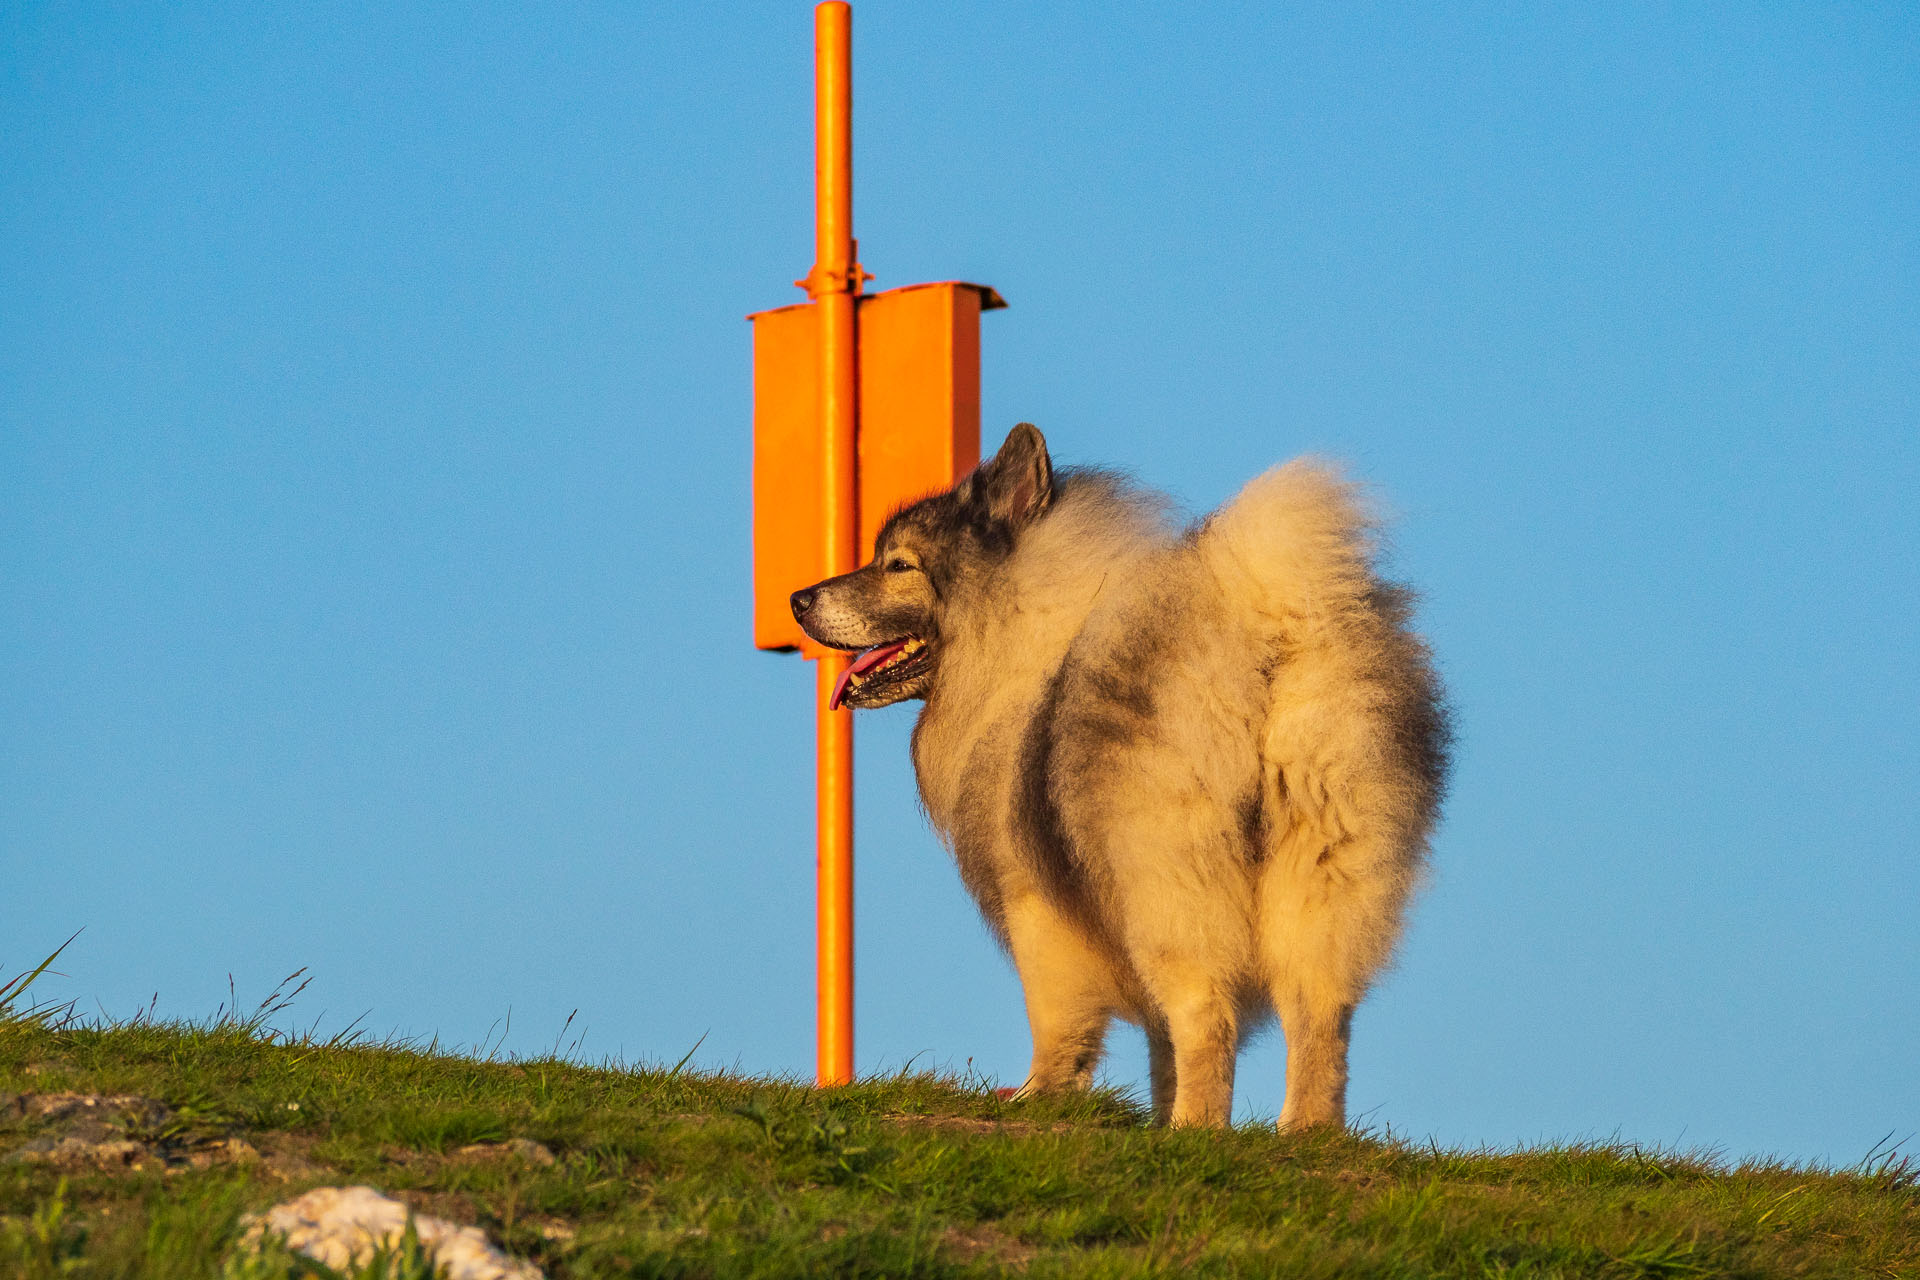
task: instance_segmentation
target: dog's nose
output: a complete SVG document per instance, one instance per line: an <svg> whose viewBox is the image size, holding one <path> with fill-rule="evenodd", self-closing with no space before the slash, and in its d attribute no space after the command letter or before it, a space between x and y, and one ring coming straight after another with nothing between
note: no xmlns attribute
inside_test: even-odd
<svg viewBox="0 0 1920 1280"><path fill-rule="evenodd" d="M811 589L805 589L792 593L790 600L791 607L796 620L804 620L804 616L809 612L815 602L815 591Z"/></svg>

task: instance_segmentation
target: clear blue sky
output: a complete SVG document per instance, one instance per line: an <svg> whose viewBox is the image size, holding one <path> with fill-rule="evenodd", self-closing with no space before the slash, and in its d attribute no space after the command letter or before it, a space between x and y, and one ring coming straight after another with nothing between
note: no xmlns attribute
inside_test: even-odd
<svg viewBox="0 0 1920 1280"><path fill-rule="evenodd" d="M856 6L856 228L878 287L958 277L996 285L1013 305L984 319L987 444L1018 419L1041 423L1061 460L1118 463L1203 510L1272 462L1309 449L1347 459L1396 513L1395 569L1419 586L1462 732L1456 784L1399 968L1359 1015L1352 1106L1369 1123L1466 1145L1592 1136L1851 1162L1885 1134L1920 1131L1920 514L1920 22L1910 4L1443 6L901 5ZM697 1063L803 1074L811 1065L811 678L800 660L749 645L749 311L793 301L810 259L810 9L808 6L10 5L0 12L0 972L20 970L84 925L46 994L194 1017L309 965L316 979L290 1019L475 1043L511 1010L507 1049L544 1050L576 1006L590 1053ZM862 715L859 746L859 1067L954 1066L1017 1082L1028 1048L1017 988L917 812L905 750L912 708ZM1242 1062L1241 1113L1276 1112L1283 1055L1275 1038ZM1117 1035L1114 1078L1137 1080L1145 1051Z"/></svg>

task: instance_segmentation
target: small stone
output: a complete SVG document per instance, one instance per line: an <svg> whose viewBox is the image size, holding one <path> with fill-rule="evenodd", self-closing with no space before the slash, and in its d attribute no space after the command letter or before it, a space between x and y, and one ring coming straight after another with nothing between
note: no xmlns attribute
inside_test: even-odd
<svg viewBox="0 0 1920 1280"><path fill-rule="evenodd" d="M82 1145L81 1157L89 1162L102 1165L137 1165L141 1156L146 1153L145 1145L136 1141L121 1139Z"/></svg>
<svg viewBox="0 0 1920 1280"><path fill-rule="evenodd" d="M188 1163L198 1170L226 1164L250 1165L260 1161L262 1155L250 1143L238 1138L229 1138L208 1144L188 1155Z"/></svg>
<svg viewBox="0 0 1920 1280"><path fill-rule="evenodd" d="M517 1156L526 1162L538 1166L550 1166L556 1163L556 1156L548 1147L539 1142L524 1138L514 1138L506 1144Z"/></svg>

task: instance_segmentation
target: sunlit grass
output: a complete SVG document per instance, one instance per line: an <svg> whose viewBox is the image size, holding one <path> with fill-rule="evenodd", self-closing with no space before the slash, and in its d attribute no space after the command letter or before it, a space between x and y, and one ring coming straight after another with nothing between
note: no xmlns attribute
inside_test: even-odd
<svg viewBox="0 0 1920 1280"><path fill-rule="evenodd" d="M236 1249L242 1215L321 1184L368 1183L425 1211L473 1223L553 1276L1438 1276L1840 1276L1920 1274L1920 1194L1911 1160L1883 1148L1850 1170L1728 1163L1702 1155L1604 1143L1516 1151L1448 1150L1375 1134L1281 1135L1262 1125L1212 1133L1154 1131L1134 1102L1114 1094L1008 1102L978 1080L907 1071L824 1092L793 1080L741 1077L659 1064L585 1063L560 1052L519 1060L346 1033L328 1037L272 1029L300 975L251 1014L230 1006L202 1023L85 1023L26 1004L27 981L0 986L14 1003L0 1023L0 1095L79 1091L156 1097L171 1106L170 1132L134 1135L179 1145L241 1138L261 1154L254 1163L105 1170L4 1162L34 1128L0 1106L0 1275L250 1279L287 1274L287 1257L254 1258ZM464 1148L518 1138L540 1143L556 1157L550 1164Z"/></svg>

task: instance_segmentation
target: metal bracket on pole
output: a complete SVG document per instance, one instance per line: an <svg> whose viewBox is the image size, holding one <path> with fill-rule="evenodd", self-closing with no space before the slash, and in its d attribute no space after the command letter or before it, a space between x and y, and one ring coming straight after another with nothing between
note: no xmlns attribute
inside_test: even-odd
<svg viewBox="0 0 1920 1280"><path fill-rule="evenodd" d="M851 255L855 260L845 273L836 272L817 262L808 275L792 283L806 291L810 299L816 300L829 294L841 293L862 294L865 282L873 280L874 276L866 272L858 262L858 242L855 238L851 243Z"/></svg>

